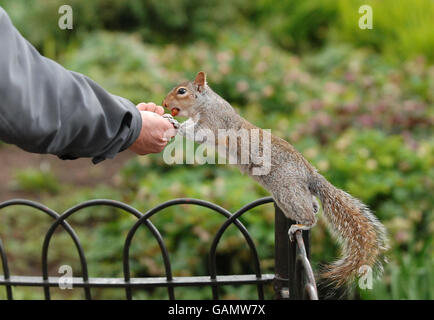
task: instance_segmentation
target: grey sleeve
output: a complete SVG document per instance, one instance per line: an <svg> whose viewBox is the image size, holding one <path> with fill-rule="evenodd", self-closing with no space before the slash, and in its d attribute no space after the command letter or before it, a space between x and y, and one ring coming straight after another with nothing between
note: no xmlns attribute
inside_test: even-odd
<svg viewBox="0 0 434 320"><path fill-rule="evenodd" d="M67 70L55 62L40 55L32 45L22 37L12 24L6 12L0 7L0 140L16 145L29 152L54 154L63 159L73 159L81 157L93 157L94 163L113 157L119 152L129 147L137 138L141 129L141 115L132 102L109 93L84 75Z"/></svg>

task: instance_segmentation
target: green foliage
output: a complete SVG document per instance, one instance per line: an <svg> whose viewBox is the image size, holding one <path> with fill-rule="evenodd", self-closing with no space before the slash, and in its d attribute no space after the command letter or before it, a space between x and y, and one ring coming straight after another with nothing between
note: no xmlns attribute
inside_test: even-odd
<svg viewBox="0 0 434 320"><path fill-rule="evenodd" d="M379 51L395 62L421 55L434 62L434 22L432 18L434 14L434 3L430 0L411 1L401 0L358 0L354 1L312 0L308 1L278 0L241 0L229 1L207 0L172 0L168 1L148 0L96 0L88 2L77 0L54 0L38 1L18 0L12 1L0 0L0 5L4 7L21 32L46 55L54 57L85 36L88 31L106 30L138 33L144 41L161 44L169 42L183 45L200 39L214 45L222 31L238 33L249 28L259 33L267 32L276 44L286 49L304 52L309 49L321 47L332 41L334 44L344 42L358 46L369 47ZM67 4L74 9L74 29L69 31L60 30L57 25L59 6ZM373 10L373 30L363 30L358 27L358 22L361 15L358 11L360 6L366 4L371 5Z"/></svg>
<svg viewBox="0 0 434 320"><path fill-rule="evenodd" d="M60 186L60 184L57 178L52 172L44 170L30 169L31 168L18 171L15 175L14 188L24 191L29 192L41 192L58 193Z"/></svg>
<svg viewBox="0 0 434 320"><path fill-rule="evenodd" d="M369 46L377 49L386 55L398 61L419 55L423 55L432 62L434 58L434 21L432 18L434 15L434 2L430 0L411 1L401 0L365 0L349 1L341 0L336 2L339 7L339 15L337 27L339 35L343 40L351 42L359 46ZM371 5L373 13L373 29L368 31L358 28L358 20L361 15L358 12L358 8L364 4Z"/></svg>
<svg viewBox="0 0 434 320"><path fill-rule="evenodd" d="M434 188L434 172L433 168L434 162L434 145L424 141L416 148L411 148L405 145L403 137L399 136L387 136L380 131L359 131L351 130L342 134L336 142L330 145L325 154L319 156L325 161L329 161L331 165L327 171L327 175L334 180L337 185L353 194L357 194L362 200L375 209L379 208L385 219L397 216L406 216L415 203L420 207L420 202L424 202L430 207L434 204L432 198L425 191ZM400 210L390 210L390 203L400 206ZM422 210L428 208L418 207Z"/></svg>
<svg viewBox="0 0 434 320"><path fill-rule="evenodd" d="M95 33L88 36L80 48L63 57L62 62L68 68L88 75L113 93L125 96L138 103L144 99L148 100L161 101L169 90L177 83L193 78L198 70L207 71L211 88L241 108L252 107L264 112L277 112L290 113L295 109L297 113L296 126L302 127L299 134L319 134L324 140L350 126L379 127L389 132L400 132L408 129L411 134L423 134L432 124L433 108L429 107L434 101L434 69L422 59L408 60L402 69L392 67L366 50L353 51L343 46L329 46L314 56L309 55L303 59L285 52L274 45L265 34L260 34L252 41L252 33L235 34L222 32L219 37L219 48L199 42L179 48L170 45L163 47L141 43L137 37L110 33ZM306 127L304 119L312 122Z"/></svg>
<svg viewBox="0 0 434 320"><path fill-rule="evenodd" d="M263 0L258 1L257 8L259 19L262 23L267 31L269 31L275 41L281 46L288 49L303 50L309 49L323 45L327 37L328 29L335 23L338 13L336 1L330 0L295 1L289 0L279 1L273 0Z"/></svg>
<svg viewBox="0 0 434 320"><path fill-rule="evenodd" d="M215 0L171 0L167 1L151 0L96 0L92 1L70 0L57 0L31 1L23 0L11 1L1 0L0 3L11 16L20 31L35 45L45 51L50 40L52 46L57 46L54 51L60 52L68 46L68 42L81 36L89 31L102 29L106 30L135 32L141 35L143 41L159 43L174 42L182 44L199 39L213 41L221 29L243 24L244 16L252 10L248 0L221 1ZM70 31L59 30L57 22L60 16L58 10L61 5L69 5L73 8L74 28Z"/></svg>
<svg viewBox="0 0 434 320"><path fill-rule="evenodd" d="M268 0L224 2L220 1L120 1L1 1L19 30L46 55L57 58L65 67L85 74L113 93L135 101L160 101L175 84L193 77L198 70L205 70L212 88L230 102L250 121L293 143L332 183L362 200L371 207L388 229L391 246L383 280L376 282L373 290L359 291L364 299L433 299L434 220L432 191L434 187L434 145L432 140L434 123L434 87L432 2L424 0L416 2L392 1L274 1ZM144 212L169 199L184 197L207 199L233 212L248 202L268 194L263 188L235 169L220 165L166 165L160 154L132 159L121 171L119 187L75 188L63 184L50 172L27 170L16 174L17 186L23 191L57 193L56 197L44 196L41 201L59 212L88 199L109 198L126 202ZM166 209L151 219L166 241L175 275L208 275L207 255L214 235L225 219L205 208L184 205ZM99 207L85 210L71 217L70 222L79 235L87 255L91 276L122 276L122 243L135 218L118 209ZM40 242L35 240L46 232L50 221L32 215L30 210L10 209L0 214L0 233L6 240L6 250L12 257L14 274L36 273L39 268ZM250 212L241 219L256 242L263 272L273 272L274 260L273 207L267 204ZM164 276L164 267L158 244L144 225L134 237L130 254L132 276ZM231 226L222 238L217 251L218 274L252 273L251 255L240 232ZM59 265L69 263L78 277L81 271L73 244L66 232L58 232L50 249L50 273L55 276ZM324 223L321 219L312 232L312 260L316 270L320 263L333 261L339 254L336 243L329 235ZM74 31L61 31L57 26L59 4L71 4L74 10ZM358 29L358 6L366 3L372 5L374 12L374 30ZM255 298L253 287L226 287L222 289L223 298ZM177 297L197 299L211 297L210 289L176 289ZM135 298L167 298L167 290L135 291ZM96 298L124 298L124 291L95 291ZM33 291L18 290L17 297L35 298ZM82 292L74 289L71 298L81 298ZM272 297L271 288L267 288L267 297ZM65 297L65 292L58 292L57 297Z"/></svg>

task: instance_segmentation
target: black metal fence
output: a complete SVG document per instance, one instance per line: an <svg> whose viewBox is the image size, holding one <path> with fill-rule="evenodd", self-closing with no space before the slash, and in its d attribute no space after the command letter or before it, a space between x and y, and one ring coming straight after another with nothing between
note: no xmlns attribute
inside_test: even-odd
<svg viewBox="0 0 434 320"><path fill-rule="evenodd" d="M77 250L81 267L81 277L73 277L73 286L83 288L86 299L92 299L91 288L125 288L126 299L132 299L132 290L137 288L166 287L171 300L176 298L174 289L178 287L195 286L210 286L212 293L213 299L219 299L219 287L226 285L256 285L258 299L264 299L264 285L272 283L274 287L276 299L318 299L317 291L314 277L309 260L309 231L296 232L295 241L289 241L288 232L290 226L293 222L286 218L280 209L275 204L275 274L263 274L255 244L248 231L239 219L246 212L258 206L273 202L272 197L265 197L252 202L244 206L233 214L220 206L203 200L186 198L175 199L163 203L153 208L144 214L132 207L122 202L111 200L93 200L87 201L70 208L60 215L51 209L37 202L19 199L11 200L0 203L0 210L10 206L29 206L48 215L55 220L48 230L45 236L42 249L42 276L17 276L11 275L5 250L0 238L0 251L3 273L0 277L0 285L5 287L7 299L13 300L13 286L34 286L43 288L45 299L50 300L50 287L58 287L60 278L48 276L48 253L50 242L55 231L60 226L69 234ZM209 276L181 277L173 277L170 258L163 238L158 230L149 219L165 208L182 204L194 205L208 208L224 216L226 219L214 237L209 254ZM123 249L123 278L89 278L88 267L86 257L78 236L65 219L77 213L82 209L95 206L108 206L121 209L135 216L138 220L128 232ZM224 233L231 224L235 225L242 234L251 252L253 259L254 274L240 275L217 275L216 264L216 253L219 242ZM165 277L132 278L130 274L129 256L131 243L138 228L143 224L147 227L158 243L163 258L165 273Z"/></svg>

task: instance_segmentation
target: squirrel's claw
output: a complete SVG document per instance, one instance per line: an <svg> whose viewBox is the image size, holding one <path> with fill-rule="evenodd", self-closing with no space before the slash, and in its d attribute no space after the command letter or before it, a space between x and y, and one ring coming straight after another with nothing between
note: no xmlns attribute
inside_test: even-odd
<svg viewBox="0 0 434 320"><path fill-rule="evenodd" d="M289 238L291 242L295 240L294 237L295 233L300 230L300 231L305 230L309 230L311 227L301 224L292 224L288 232Z"/></svg>

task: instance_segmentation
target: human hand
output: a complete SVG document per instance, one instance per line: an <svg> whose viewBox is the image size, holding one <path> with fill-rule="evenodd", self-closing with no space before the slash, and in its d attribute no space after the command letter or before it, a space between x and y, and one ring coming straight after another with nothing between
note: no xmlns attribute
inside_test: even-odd
<svg viewBox="0 0 434 320"><path fill-rule="evenodd" d="M164 114L163 108L152 103L141 103L136 106L140 111L142 119L142 127L139 135L135 142L130 146L130 150L140 155L145 155L151 153L159 153L164 149L168 142L176 133L176 131L171 123L160 115Z"/></svg>
<svg viewBox="0 0 434 320"><path fill-rule="evenodd" d="M140 103L135 107L141 111L147 111L154 112L160 115L163 115L164 113L164 108L161 106L159 106L152 102L148 102L150 103Z"/></svg>

